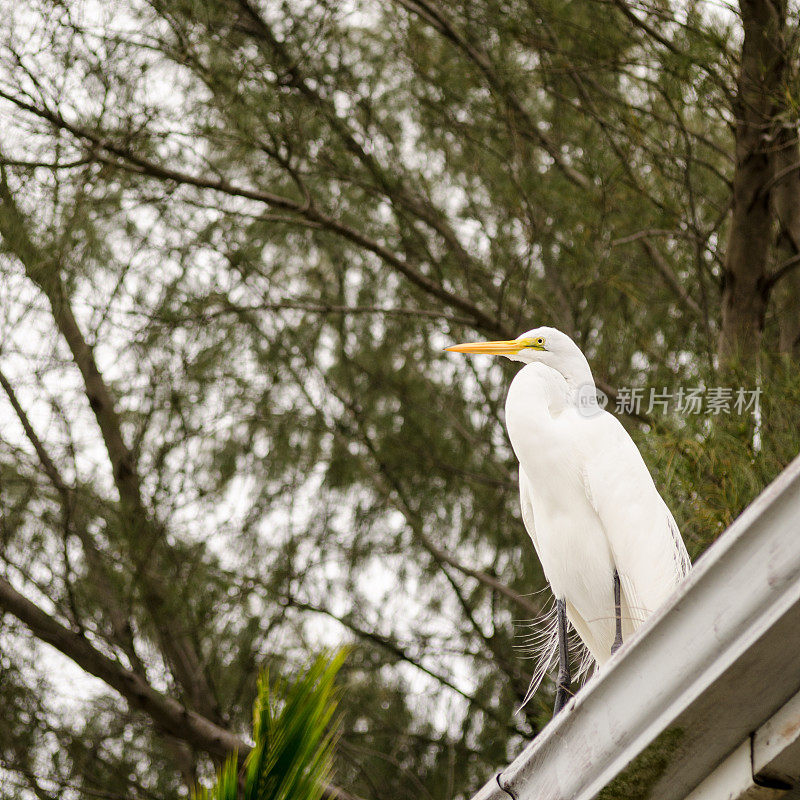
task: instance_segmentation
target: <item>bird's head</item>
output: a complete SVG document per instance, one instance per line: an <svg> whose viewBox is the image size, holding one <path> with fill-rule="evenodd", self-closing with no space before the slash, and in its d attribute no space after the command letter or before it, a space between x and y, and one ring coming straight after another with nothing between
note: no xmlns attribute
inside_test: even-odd
<svg viewBox="0 0 800 800"><path fill-rule="evenodd" d="M554 328L544 326L530 330L511 340L491 341L458 344L445 348L446 350L471 354L483 354L502 355L512 360L528 363L542 363L561 373L573 388L581 383L592 381L591 373L586 359L580 349L568 335Z"/></svg>
<svg viewBox="0 0 800 800"><path fill-rule="evenodd" d="M568 359L576 353L580 354L580 350L570 337L553 327L540 327L528 331L511 340L489 341L458 344L447 347L446 350L471 354L482 354L503 355L512 360L528 363L540 362L557 369L558 362Z"/></svg>

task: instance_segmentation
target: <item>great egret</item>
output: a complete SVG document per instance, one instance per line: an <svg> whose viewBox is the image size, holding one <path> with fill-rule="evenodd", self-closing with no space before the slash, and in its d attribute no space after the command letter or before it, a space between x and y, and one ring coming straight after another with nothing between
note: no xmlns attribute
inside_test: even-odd
<svg viewBox="0 0 800 800"><path fill-rule="evenodd" d="M526 700L532 695L557 654L559 666L554 714L564 706L571 691L567 621L578 634L590 656L584 667L604 664L639 626L666 599L692 566L673 517L657 490L638 449L619 421L598 405L593 377L585 356L571 338L555 328L538 327L513 340L458 344L445 349L462 353L503 355L527 365L514 377L505 405L507 431L519 463L519 488L523 519L556 600L556 614L542 641L540 657Z"/></svg>

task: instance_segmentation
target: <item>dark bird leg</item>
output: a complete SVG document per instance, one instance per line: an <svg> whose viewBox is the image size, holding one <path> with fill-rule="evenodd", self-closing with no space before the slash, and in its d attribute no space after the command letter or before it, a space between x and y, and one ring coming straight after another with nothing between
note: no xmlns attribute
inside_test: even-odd
<svg viewBox="0 0 800 800"><path fill-rule="evenodd" d="M618 571L615 568L613 576L613 585L615 609L616 630L615 637L611 650L612 656L620 648L623 642L622 637L621 608L621 589Z"/></svg>
<svg viewBox="0 0 800 800"><path fill-rule="evenodd" d="M564 599L557 599L557 618L558 632L559 666L554 711L554 715L560 711L568 700L571 693L571 681L567 637L567 627L566 604Z"/></svg>

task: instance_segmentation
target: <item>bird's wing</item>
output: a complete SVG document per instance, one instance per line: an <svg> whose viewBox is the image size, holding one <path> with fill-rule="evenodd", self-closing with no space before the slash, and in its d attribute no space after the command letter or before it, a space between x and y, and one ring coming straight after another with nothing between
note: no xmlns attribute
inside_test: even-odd
<svg viewBox="0 0 800 800"><path fill-rule="evenodd" d="M584 483L587 495L597 514L605 532L619 576L631 624L635 628L661 604L691 567L686 549L672 515L657 490L638 448L619 421L610 414L604 412L586 421L591 427L590 435L583 435L585 451Z"/></svg>
<svg viewBox="0 0 800 800"><path fill-rule="evenodd" d="M557 665L558 653L558 625L556 604L553 598L540 616L527 622L523 648L527 651L534 664L529 688L519 708L523 708L538 689L546 674ZM584 643L589 628L583 623L582 630L578 627L583 622L573 607L568 604L568 618L571 626L579 634L569 636L568 646L572 663L578 665L573 679L579 683L587 678L595 663L590 651ZM520 464L519 473L520 504L524 524L541 562L535 528L531 484L524 470Z"/></svg>
<svg viewBox="0 0 800 800"><path fill-rule="evenodd" d="M534 521L533 505L531 495L530 482L528 477L521 465L519 466L519 480L520 502L522 516L525 527L532 541L537 554L541 558L539 552Z"/></svg>

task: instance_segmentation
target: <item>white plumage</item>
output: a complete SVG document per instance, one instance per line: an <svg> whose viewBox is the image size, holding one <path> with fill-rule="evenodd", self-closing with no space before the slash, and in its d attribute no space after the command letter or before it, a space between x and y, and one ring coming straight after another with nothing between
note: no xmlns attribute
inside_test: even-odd
<svg viewBox="0 0 800 800"><path fill-rule="evenodd" d="M689 558L674 519L657 490L637 447L618 420L596 404L594 383L588 363L575 342L557 329L542 327L524 333L515 340L458 345L452 348L461 352L499 354L527 363L512 382L506 402L506 423L512 446L520 463L519 478L522 516L555 597L564 600L568 619L595 662L601 665L611 657L617 626L614 586L614 570L619 575L621 631L623 642L664 602L690 568ZM540 660L531 685L530 696L555 658L558 650L557 626L551 625L540 643Z"/></svg>

